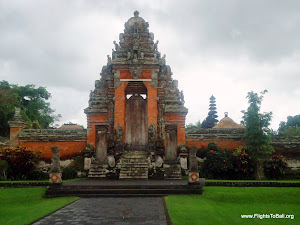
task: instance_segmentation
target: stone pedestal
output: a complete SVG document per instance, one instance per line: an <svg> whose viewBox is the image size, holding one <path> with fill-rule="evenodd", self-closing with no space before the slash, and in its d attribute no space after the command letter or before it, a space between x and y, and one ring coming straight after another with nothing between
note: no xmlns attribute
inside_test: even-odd
<svg viewBox="0 0 300 225"><path fill-rule="evenodd" d="M49 183L55 183L59 184L62 183L62 173L50 173L49 176L50 176Z"/></svg>
<svg viewBox="0 0 300 225"><path fill-rule="evenodd" d="M179 163L167 163L165 162L163 166L164 170L164 179L180 179L182 178L181 171L181 167Z"/></svg>

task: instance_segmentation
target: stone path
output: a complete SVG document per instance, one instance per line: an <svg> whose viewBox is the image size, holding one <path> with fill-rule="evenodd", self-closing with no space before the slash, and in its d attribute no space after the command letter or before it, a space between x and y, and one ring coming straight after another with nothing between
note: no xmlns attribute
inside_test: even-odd
<svg viewBox="0 0 300 225"><path fill-rule="evenodd" d="M43 225L47 224L56 225L65 224L100 225L167 225L163 202L163 198L154 198L146 197L142 198L136 197L134 198L82 198L34 223L34 225Z"/></svg>

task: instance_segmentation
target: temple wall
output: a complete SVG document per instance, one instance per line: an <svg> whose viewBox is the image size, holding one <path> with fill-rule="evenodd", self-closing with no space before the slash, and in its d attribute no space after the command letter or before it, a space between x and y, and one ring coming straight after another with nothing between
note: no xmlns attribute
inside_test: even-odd
<svg viewBox="0 0 300 225"><path fill-rule="evenodd" d="M226 148L230 150L234 150L239 147L245 145L244 134L245 136L245 129L217 129L211 128L213 129L187 129L186 139L186 143L187 147L190 147L194 145L198 148L205 147L207 147L210 142L214 142L221 148Z"/></svg>
<svg viewBox="0 0 300 225"><path fill-rule="evenodd" d="M56 146L59 148L62 160L69 159L77 155L80 155L86 146L87 144L87 137L86 130L82 129L74 130L52 129L23 129L20 133L18 137L19 145L24 146L34 151L41 152L41 156L43 159L50 160L52 156L51 147Z"/></svg>
<svg viewBox="0 0 300 225"><path fill-rule="evenodd" d="M176 124L177 126L177 145L186 145L186 141L185 126L185 115L172 113L173 114L169 114L165 115L166 124L168 123L172 124Z"/></svg>
<svg viewBox="0 0 300 225"><path fill-rule="evenodd" d="M148 125L149 127L152 123L155 126L157 126L157 89L153 87L150 85L150 81L144 81L144 85L146 86L147 90L147 101L148 119Z"/></svg>
<svg viewBox="0 0 300 225"><path fill-rule="evenodd" d="M122 82L120 87L116 88L115 91L115 113L114 117L115 119L114 126L115 130L118 125L119 125L122 127L123 131L123 140L124 142L125 134L125 112L124 114L125 110L125 89L128 83L129 82ZM123 74L122 72L121 74Z"/></svg>
<svg viewBox="0 0 300 225"><path fill-rule="evenodd" d="M93 145L95 149L96 137L96 125L101 125L107 123L108 117L107 119L107 114L93 113L92 113L88 122L89 126L88 127L87 138L87 142Z"/></svg>

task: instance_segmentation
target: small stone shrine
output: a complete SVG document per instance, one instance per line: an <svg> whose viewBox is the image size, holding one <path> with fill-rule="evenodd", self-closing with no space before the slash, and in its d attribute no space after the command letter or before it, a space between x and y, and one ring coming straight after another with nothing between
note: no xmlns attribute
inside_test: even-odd
<svg viewBox="0 0 300 225"><path fill-rule="evenodd" d="M178 146L186 144L185 135L185 118L188 111L184 106L183 92L178 90L178 81L172 79L171 67L166 64L166 56L161 54L158 50L158 41L155 41L153 33L149 32L149 24L135 11L134 16L126 22L124 32L119 35L119 42L114 41L114 48L112 52L112 57L107 56L107 65L103 66L100 80L95 80L95 89L90 93L89 106L84 110L87 116L88 127L87 132L87 142L95 147L95 158L92 163L90 177L105 177L108 172L108 164L120 169L120 178L131 178L148 179L148 165L155 165L155 159L165 159L161 165L166 179L181 178L181 171Z"/></svg>
<svg viewBox="0 0 300 225"><path fill-rule="evenodd" d="M52 153L53 155L51 161L51 168L49 176L50 176L49 182L52 183L61 183L62 181L62 175L60 167L60 152L57 146L53 146L52 148L51 146Z"/></svg>

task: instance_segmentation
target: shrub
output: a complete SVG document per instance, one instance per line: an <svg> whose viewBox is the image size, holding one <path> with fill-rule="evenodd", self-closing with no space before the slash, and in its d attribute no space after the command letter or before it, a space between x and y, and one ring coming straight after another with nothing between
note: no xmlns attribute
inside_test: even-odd
<svg viewBox="0 0 300 225"><path fill-rule="evenodd" d="M278 179L282 177L285 173L288 167L286 162L285 161L283 156L281 155L276 155L276 154L272 156L272 157L268 162L264 163L264 170L265 176L269 179Z"/></svg>
<svg viewBox="0 0 300 225"><path fill-rule="evenodd" d="M82 156L76 156L71 163L70 166L71 167L75 170L78 171L84 171L84 157Z"/></svg>
<svg viewBox="0 0 300 225"><path fill-rule="evenodd" d="M254 166L247 152L243 147L238 147L233 153L233 166L234 170L233 179L254 179Z"/></svg>
<svg viewBox="0 0 300 225"><path fill-rule="evenodd" d="M209 151L206 156L206 160L204 161L201 170L200 168L201 174L203 174L206 178L221 179L227 179L231 177L233 169L232 153L226 149L218 149L217 145L214 143L210 145L207 148Z"/></svg>
<svg viewBox="0 0 300 225"><path fill-rule="evenodd" d="M40 157L39 153L35 152L32 151L24 147L20 147L12 148L8 147L0 150L0 160L5 160L7 161L9 165L8 176L9 179L26 179L27 176L34 170L36 165L39 161Z"/></svg>
<svg viewBox="0 0 300 225"><path fill-rule="evenodd" d="M7 178L7 173L9 166L8 162L5 160L0 160L0 180L6 180Z"/></svg>
<svg viewBox="0 0 300 225"><path fill-rule="evenodd" d="M40 171L35 170L37 171L33 171L28 175L27 179L30 180L45 180L49 179L49 173L44 172Z"/></svg>
<svg viewBox="0 0 300 225"><path fill-rule="evenodd" d="M202 158L202 159L206 157L206 156L209 151L207 148L202 147L199 149L198 150L196 154L197 157Z"/></svg>
<svg viewBox="0 0 300 225"><path fill-rule="evenodd" d="M77 177L77 171L73 168L70 166L66 167L63 169L62 175L62 179L64 180L69 179L73 179Z"/></svg>

